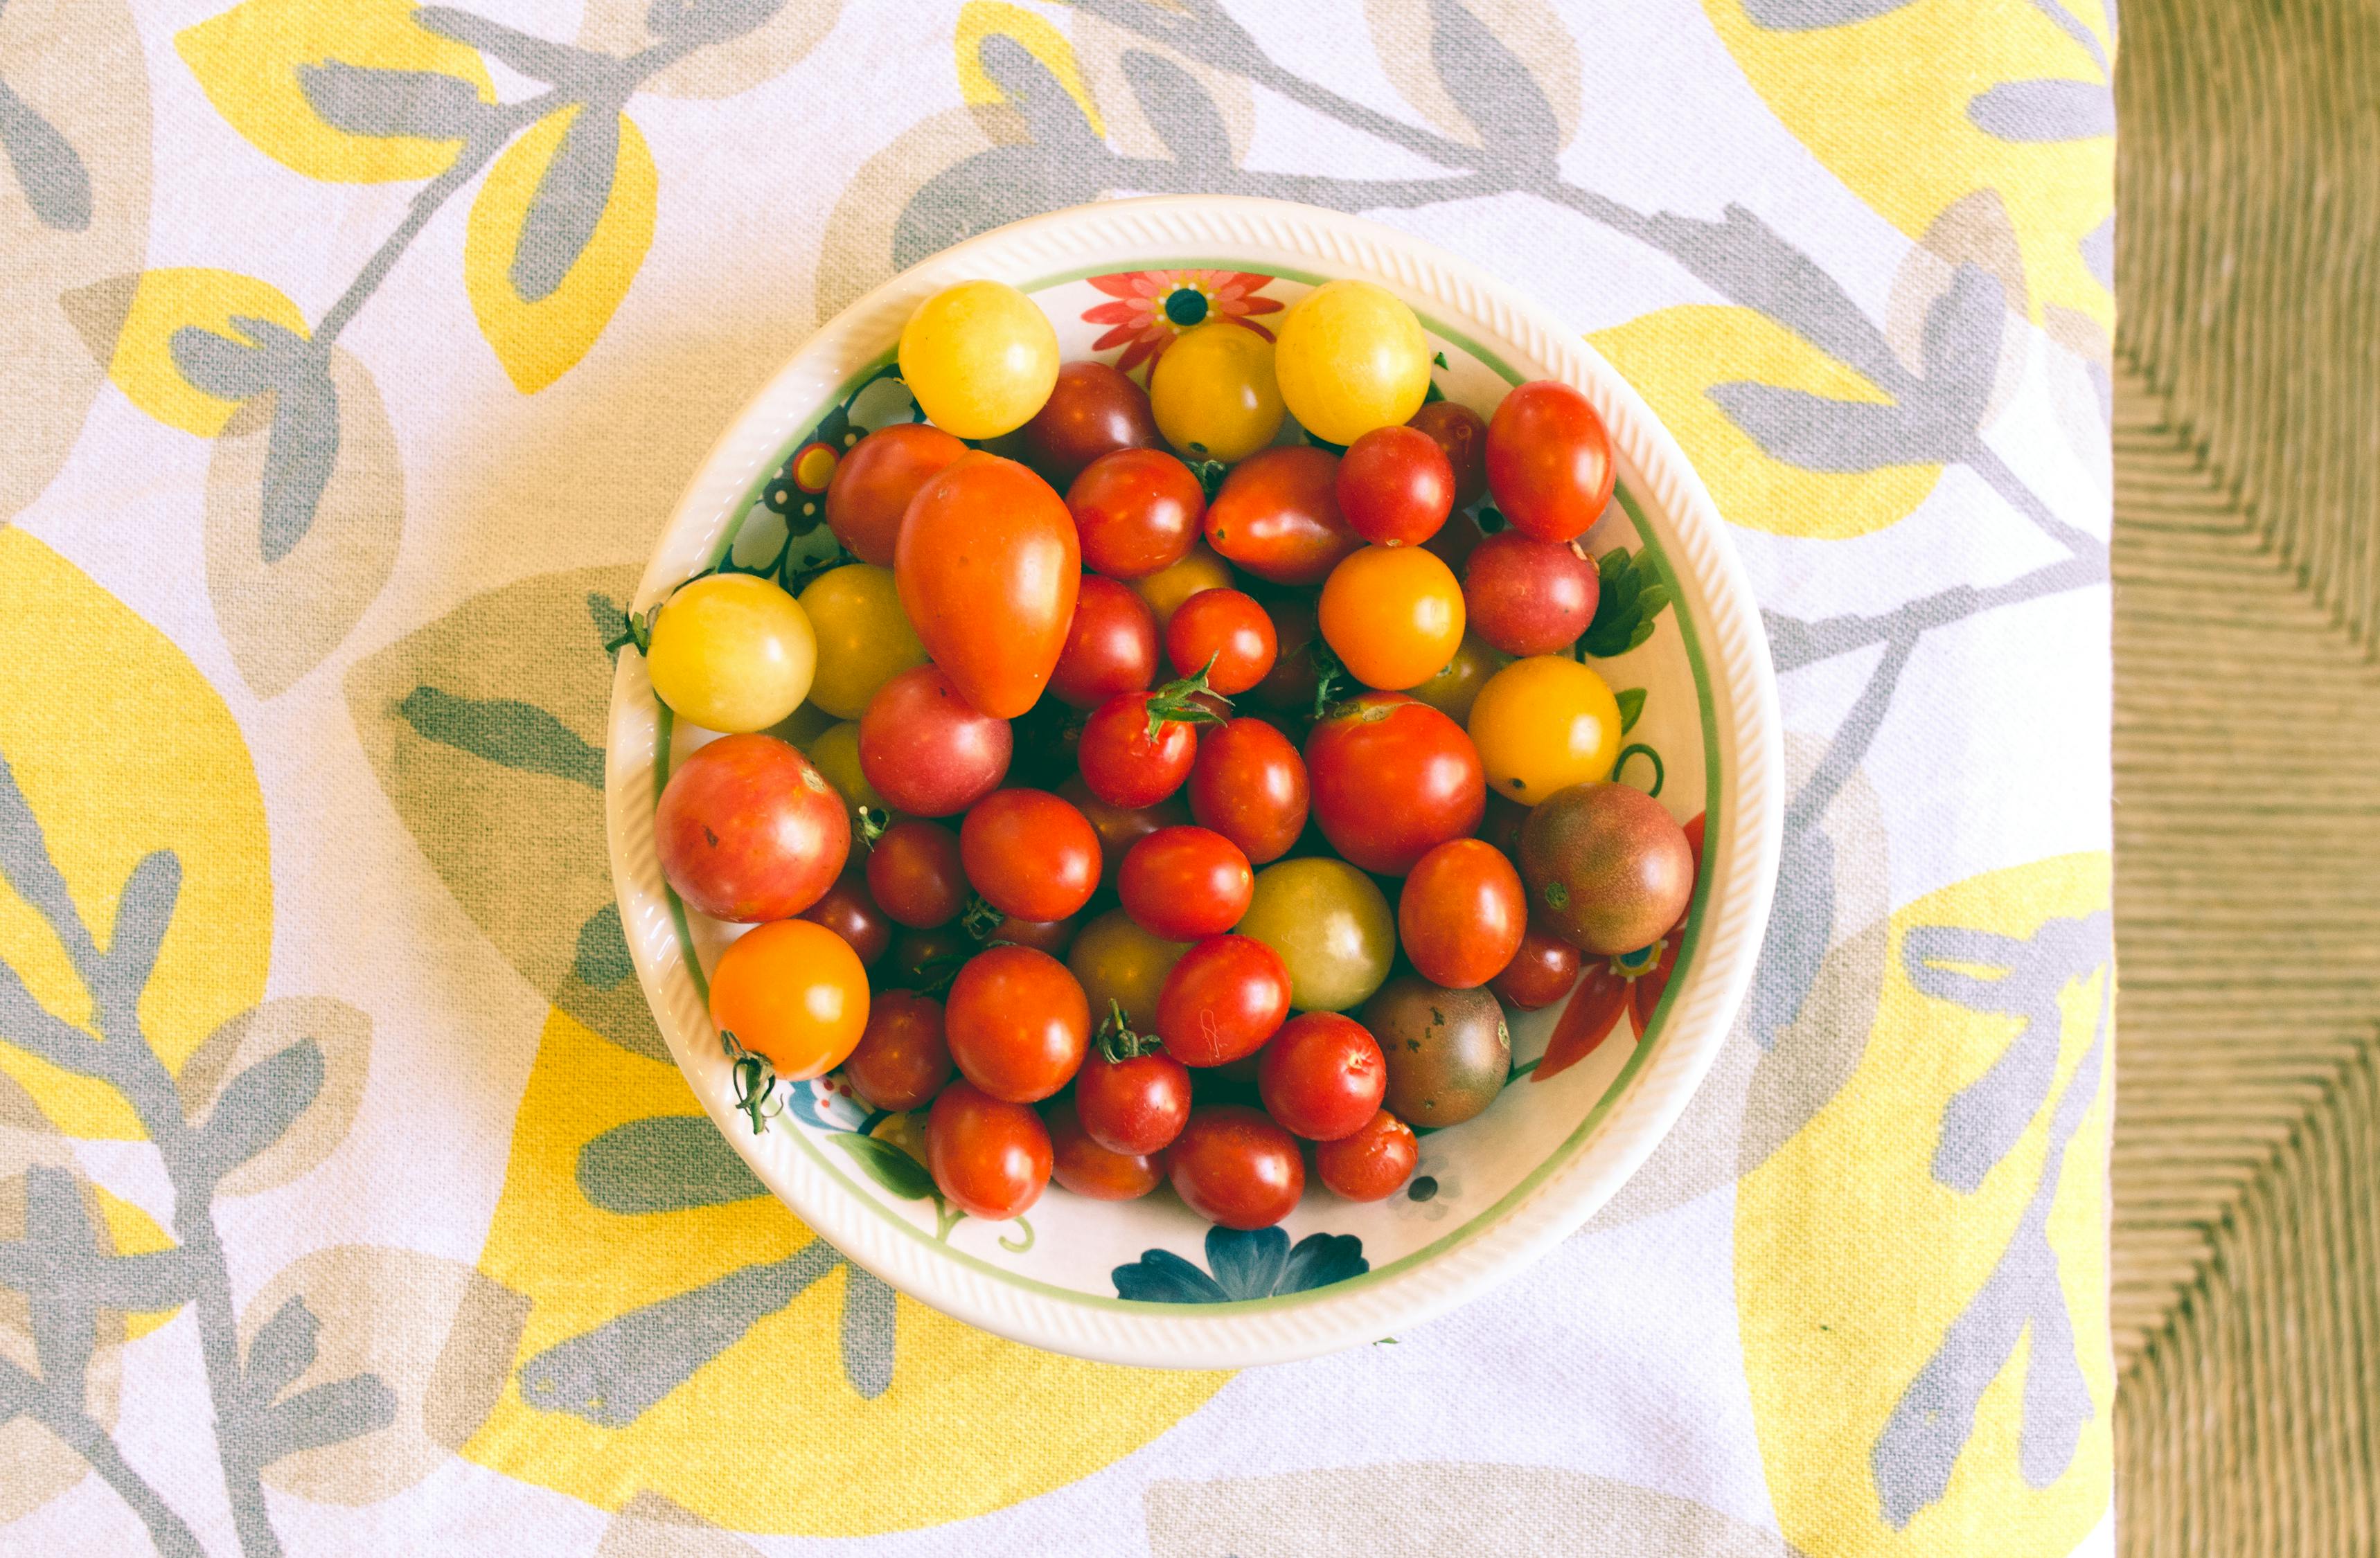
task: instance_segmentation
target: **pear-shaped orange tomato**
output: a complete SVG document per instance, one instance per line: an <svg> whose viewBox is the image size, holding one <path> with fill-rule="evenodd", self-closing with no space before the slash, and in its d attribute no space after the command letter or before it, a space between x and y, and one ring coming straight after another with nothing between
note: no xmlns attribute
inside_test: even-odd
<svg viewBox="0 0 2380 1558"><path fill-rule="evenodd" d="M953 462L917 491L904 518L895 550L894 574L900 601L929 655L975 708L998 719L1020 717L1038 701L1063 649L1078 596L1081 564L1077 528L1063 501L1040 477L1015 461L972 450Z"/></svg>

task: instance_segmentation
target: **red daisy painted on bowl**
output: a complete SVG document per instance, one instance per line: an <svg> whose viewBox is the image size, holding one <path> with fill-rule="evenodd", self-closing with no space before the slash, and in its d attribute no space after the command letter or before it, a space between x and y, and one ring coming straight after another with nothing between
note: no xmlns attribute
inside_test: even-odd
<svg viewBox="0 0 2380 1558"><path fill-rule="evenodd" d="M1640 1039L1648 1029L1672 975L1691 909L1668 933L1649 947L1626 954L1588 962L1584 977L1559 1019L1531 1081L1542 1081L1585 1059L1612 1033L1623 1013L1631 1018L1633 1034ZM1705 839L1705 815L1698 815L1683 826L1698 876Z"/></svg>
<svg viewBox="0 0 2380 1558"><path fill-rule="evenodd" d="M1203 269L1129 272L1091 276L1088 284L1115 300L1087 308L1081 316L1086 322L1111 326L1092 344L1095 352L1125 346L1115 366L1126 372L1145 362L1153 362L1182 331L1218 319L1244 326L1269 342L1272 333L1250 317L1281 311L1281 301L1257 294L1276 277L1265 273Z"/></svg>

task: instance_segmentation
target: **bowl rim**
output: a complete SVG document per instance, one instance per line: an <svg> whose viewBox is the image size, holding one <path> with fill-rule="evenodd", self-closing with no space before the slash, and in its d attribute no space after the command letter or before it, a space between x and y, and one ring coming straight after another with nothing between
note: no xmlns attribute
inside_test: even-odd
<svg viewBox="0 0 2380 1558"><path fill-rule="evenodd" d="M1519 1196L1465 1226L1461 1241L1371 1281L1239 1305L1152 1305L1064 1292L1026 1277L1002 1276L890 1221L779 1131L755 1137L736 1109L732 1074L677 937L676 910L661 879L651 822L664 726L639 655L620 655L607 721L606 815L614 888L634 967L671 1054L702 1106L765 1187L844 1256L922 1303L1012 1340L1105 1362L1204 1370L1282 1361L1374 1340L1437 1315L1513 1274L1577 1228L1612 1196L1668 1133L1723 1045L1750 983L1767 920L1782 833L1783 757L1775 682L1759 610L1721 516L1675 440L1618 372L1551 311L1470 262L1380 222L1289 202L1230 196L1152 196L1068 208L995 229L922 260L855 300L808 339L730 422L665 523L631 608L639 612L707 563L741 513L741 500L822 404L884 352L917 303L944 286L977 276L1035 284L1096 271L1170 267L1208 253L1232 268L1364 277L1497 342L1492 353L1585 392L1609 427L1621 486L1644 501L1640 531L1654 525L1697 635L1707 678L1709 759L1722 779L1708 812L1695 962L1672 987L1651 1055L1626 1069L1587 1117L1593 1123Z"/></svg>

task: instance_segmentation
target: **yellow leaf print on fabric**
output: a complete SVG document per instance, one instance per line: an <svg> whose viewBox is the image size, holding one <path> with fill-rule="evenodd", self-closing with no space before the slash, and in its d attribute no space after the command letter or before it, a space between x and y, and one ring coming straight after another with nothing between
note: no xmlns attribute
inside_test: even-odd
<svg viewBox="0 0 2380 1558"><path fill-rule="evenodd" d="M460 151L480 103L494 102L493 87L477 51L419 26L410 0L246 0L243 4L176 34L174 44L219 114L257 149L303 175L331 182L374 182L427 179L445 171Z"/></svg>
<svg viewBox="0 0 2380 1558"><path fill-rule="evenodd" d="M986 39L995 37L1010 40L1039 62L1079 107L1095 134L1104 139L1106 130L1098 107L1082 79L1072 45L1047 19L1005 0L971 0L962 8L953 35L954 58L962 96L980 120L1015 114L1009 96L986 70L979 53ZM1013 138L995 134L995 140Z"/></svg>
<svg viewBox="0 0 2380 1558"><path fill-rule="evenodd" d="M179 891L138 1012L149 1040L171 1071L227 1021L256 1004L263 991L272 938L270 849L260 789L240 732L220 696L171 642L40 541L18 529L0 528L0 751L43 835L69 898L99 939L142 930L118 922L119 904L137 866L157 851L178 860ZM0 960L42 1008L79 1027L91 1024L91 997L48 921L0 877ZM13 1044L0 1042L0 1065L59 1129L72 1136L140 1139L140 1124L117 1093L99 1081L67 1074ZM33 841L0 838L0 845L28 855Z"/></svg>
<svg viewBox="0 0 2380 1558"><path fill-rule="evenodd" d="M2106 1317L2106 1177L2113 1001L2107 856L2085 852L1985 874L1941 889L1893 913L1877 1018L1856 1071L1810 1123L1738 1185L1735 1271L1745 1368L1771 1495L1785 1536L1813 1558L1854 1554L1979 1552L2044 1558L2065 1554L2102 1518L2110 1496L2112 1372Z"/></svg>
<svg viewBox="0 0 2380 1558"><path fill-rule="evenodd" d="M515 1368L489 1420L462 1452L479 1464L615 1511L650 1493L728 1530L840 1537L915 1528L998 1509L1074 1481L1133 1451L1204 1402L1227 1376L1126 1369L1083 1362L1003 1341L909 1301L846 1262L770 1197L696 1104L675 1067L607 1043L557 1009L550 1015L516 1122L512 1153L480 1268L488 1278L532 1302Z"/></svg>
<svg viewBox="0 0 2380 1558"><path fill-rule="evenodd" d="M229 338L236 345L266 347L265 333L239 322L250 319L304 338L310 332L297 305L270 284L235 272L205 268L171 268L140 273L113 348L109 375L132 404L161 422L206 438L219 436L243 402L212 394L195 387L177 362L176 335L187 330ZM179 352L188 353L193 339L184 335Z"/></svg>
<svg viewBox="0 0 2380 1558"><path fill-rule="evenodd" d="M576 106L541 119L496 159L468 215L464 255L465 281L480 330L518 391L534 394L575 366L593 344L629 288L650 244L656 215L658 172L642 135L626 116Z"/></svg>

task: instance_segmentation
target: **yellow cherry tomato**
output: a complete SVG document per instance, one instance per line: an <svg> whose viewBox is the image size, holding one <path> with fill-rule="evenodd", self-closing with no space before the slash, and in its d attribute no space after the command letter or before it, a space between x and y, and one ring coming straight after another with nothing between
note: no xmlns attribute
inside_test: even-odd
<svg viewBox="0 0 2380 1558"><path fill-rule="evenodd" d="M1205 589L1232 587L1232 578L1229 565L1203 543L1195 543L1189 552L1179 562L1153 574L1125 581L1150 607L1161 634L1176 609L1192 595Z"/></svg>
<svg viewBox="0 0 2380 1558"><path fill-rule="evenodd" d="M662 609L651 634L646 666L657 696L679 716L702 728L731 733L765 730L790 716L810 692L818 649L811 623L797 601L771 581L747 574L721 574L696 580L680 588Z"/></svg>
<svg viewBox="0 0 2380 1558"><path fill-rule="evenodd" d="M900 376L932 423L960 439L993 439L1023 427L1045 404L1058 377L1060 351L1054 328L1037 304L1016 288L990 281L972 281L948 288L921 304L903 330L899 349Z"/></svg>
<svg viewBox="0 0 2380 1558"><path fill-rule="evenodd" d="M824 574L806 586L798 601L810 620L818 641L818 664L808 696L812 703L840 719L857 719L878 689L892 676L927 661L927 652L901 606L891 569L856 562Z"/></svg>
<svg viewBox="0 0 2380 1558"><path fill-rule="evenodd" d="M1275 379L1273 344L1243 325L1215 320L1181 333L1162 354L1150 372L1150 405L1160 431L1184 457L1235 463L1271 442L1281 425L1284 405Z"/></svg>
<svg viewBox="0 0 2380 1558"><path fill-rule="evenodd" d="M1280 393L1288 410L1305 429L1329 441L1344 445L1378 427L1406 423L1425 402L1433 357L1425 332L1410 308L1385 289L1368 282L1340 279L1319 285L1291 307L1279 326L1275 362Z"/></svg>
<svg viewBox="0 0 2380 1558"><path fill-rule="evenodd" d="M1083 924L1067 951L1066 963L1084 989L1095 1028L1111 1015L1111 1001L1122 1008L1128 1022L1143 1034L1153 1031L1159 995L1166 976L1190 945L1165 940L1146 930L1118 908Z"/></svg>
<svg viewBox="0 0 2380 1558"><path fill-rule="evenodd" d="M858 760L858 724L855 721L844 721L832 725L803 746L808 757L843 799L846 812L856 822L857 809L866 806L883 814L890 811L886 802L864 775Z"/></svg>
<svg viewBox="0 0 2380 1558"><path fill-rule="evenodd" d="M1356 680L1378 690L1401 691L1435 679L1455 658L1464 634L1465 605L1460 584L1442 560L1420 547L1366 546L1339 562L1324 584L1318 605L1319 628L1325 642Z"/></svg>
<svg viewBox="0 0 2380 1558"><path fill-rule="evenodd" d="M1509 663L1511 658L1474 634L1466 634L1451 661L1437 675L1409 690L1413 696L1438 708L1460 724L1467 720L1478 694L1488 679Z"/></svg>
<svg viewBox="0 0 2380 1558"><path fill-rule="evenodd" d="M1490 677L1473 703L1467 726L1492 791L1531 806L1573 784L1609 778L1621 746L1621 719L1613 693L1597 671L1564 656L1551 655L1519 659Z"/></svg>
<svg viewBox="0 0 2380 1558"><path fill-rule="evenodd" d="M782 1079L798 1081L820 1076L840 1065L858 1044L870 1008L867 972L850 945L838 934L810 921L793 919L762 924L731 943L718 961L710 980L710 1010L715 1025L747 1049L767 1058Z"/></svg>

